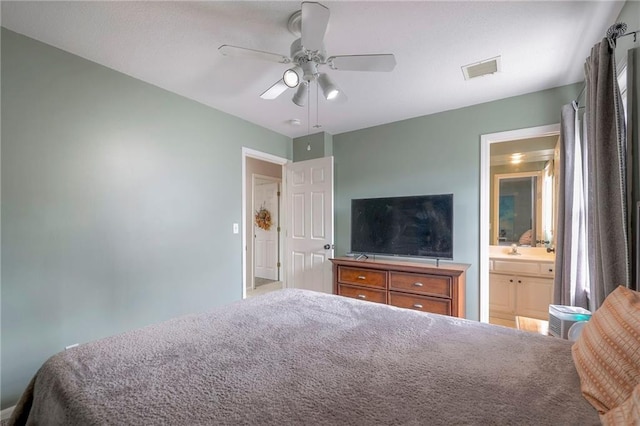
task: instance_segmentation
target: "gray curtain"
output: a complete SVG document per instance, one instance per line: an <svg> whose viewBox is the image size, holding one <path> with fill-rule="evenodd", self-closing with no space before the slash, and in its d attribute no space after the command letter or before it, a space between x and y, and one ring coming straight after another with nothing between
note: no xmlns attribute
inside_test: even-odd
<svg viewBox="0 0 640 426"><path fill-rule="evenodd" d="M588 188L587 199L588 216L587 224L588 242L587 246L591 296L589 308L594 311L601 305L607 295L619 285L630 287L630 270L627 227L626 139L626 134L622 104L617 83L614 50L614 44L605 38L593 47L585 66L586 88L586 152L588 164L587 184Z"/></svg>
<svg viewBox="0 0 640 426"><path fill-rule="evenodd" d="M586 219L587 213L585 202L586 196L584 158L580 135L580 123L576 103L563 106L561 113L560 162L562 169L559 177L558 220L556 232L556 272L554 286L554 304L577 306L589 309L589 280L586 243L587 239Z"/></svg>
<svg viewBox="0 0 640 426"><path fill-rule="evenodd" d="M632 270L630 288L637 291L640 289L640 232L638 228L640 224L640 122L640 110L638 106L640 98L640 68L638 63L640 59L640 47L629 50L627 56L627 148L629 153L628 164L629 177L628 182L632 189L629 206L631 211L629 233L632 243L630 251L632 260L631 264Z"/></svg>

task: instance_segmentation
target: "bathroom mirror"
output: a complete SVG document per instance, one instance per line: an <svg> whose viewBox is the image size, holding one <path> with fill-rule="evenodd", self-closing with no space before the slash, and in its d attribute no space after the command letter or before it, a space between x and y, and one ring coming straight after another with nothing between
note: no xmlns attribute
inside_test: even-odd
<svg viewBox="0 0 640 426"><path fill-rule="evenodd" d="M497 245L509 245L516 244L524 246L535 246L537 237L542 226L542 219L541 208L542 204L541 193L541 172L526 172L522 173L500 174L495 175L495 184L496 189L494 227L497 233L496 237Z"/></svg>
<svg viewBox="0 0 640 426"><path fill-rule="evenodd" d="M522 246L553 246L553 233L557 200L557 186L558 164L557 135L544 138L540 138L492 144L491 148L490 219L490 244L509 246L515 244Z"/></svg>

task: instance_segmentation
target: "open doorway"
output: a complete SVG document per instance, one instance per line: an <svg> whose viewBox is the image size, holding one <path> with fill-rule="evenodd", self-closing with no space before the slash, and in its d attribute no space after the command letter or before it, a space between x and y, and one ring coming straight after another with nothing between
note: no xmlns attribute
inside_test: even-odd
<svg viewBox="0 0 640 426"><path fill-rule="evenodd" d="M253 259L253 268L248 269L251 274L247 282L247 297L251 297L271 291L281 289L283 285L282 278L283 272L281 268L282 249L281 226L280 219L282 207L281 202L281 166L260 160L250 158L247 163L251 171L259 170L269 172L271 175L252 173L252 206L251 210L253 217L248 243L252 241L248 246L249 257Z"/></svg>
<svg viewBox="0 0 640 426"><path fill-rule="evenodd" d="M508 236L501 233L505 226L500 226L501 213L497 210L501 200L496 196L493 182L497 182L495 174L500 171L491 167L492 155L498 152L510 157L516 152L512 148L517 145L521 146L530 140L545 139L558 140L560 128L559 124L481 135L481 144L480 237L480 321L489 323L490 315L490 252L493 247L499 246L502 238ZM529 243L524 245L521 241L524 233L517 232L517 242L511 241L510 245L535 247L545 243L550 238L549 225L553 220L547 213L539 217L533 217L529 219L527 231L531 233ZM539 175L543 178L538 185L537 199L545 198L542 193L547 184L543 177L550 171L546 169ZM514 292L509 292L508 296L504 299L508 309L512 310L511 304L516 302L517 297ZM506 196L504 202L507 207L509 200ZM561 167L556 160L556 168ZM536 228L536 235L532 234ZM550 192L547 187L545 192Z"/></svg>
<svg viewBox="0 0 640 426"><path fill-rule="evenodd" d="M286 287L284 270L283 251L283 234L279 232L284 215L282 206L283 178L283 167L289 160L247 148L242 149L242 200L243 230L242 234L243 248L243 272L242 297L245 298Z"/></svg>

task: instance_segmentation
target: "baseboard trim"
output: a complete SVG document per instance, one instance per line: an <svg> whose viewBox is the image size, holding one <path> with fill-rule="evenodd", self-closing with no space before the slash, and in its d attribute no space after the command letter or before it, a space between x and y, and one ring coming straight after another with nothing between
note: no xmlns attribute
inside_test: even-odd
<svg viewBox="0 0 640 426"><path fill-rule="evenodd" d="M0 420L8 420L10 417L15 408L15 404L14 406L7 408L1 411L0 412Z"/></svg>

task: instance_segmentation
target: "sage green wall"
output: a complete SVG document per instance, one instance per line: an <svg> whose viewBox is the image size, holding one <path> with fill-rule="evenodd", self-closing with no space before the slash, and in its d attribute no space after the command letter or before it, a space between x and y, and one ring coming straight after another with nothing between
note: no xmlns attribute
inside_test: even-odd
<svg viewBox="0 0 640 426"><path fill-rule="evenodd" d="M333 154L333 135L324 132L324 151L325 156L332 156Z"/></svg>
<svg viewBox="0 0 640 426"><path fill-rule="evenodd" d="M2 218L1 356L2 408L13 405L39 366L50 356L75 342L82 343L191 312L203 311L242 298L242 234L232 234L232 223L241 223L241 181L242 145L286 158L292 158L291 139L2 28L1 148Z"/></svg>
<svg viewBox="0 0 640 426"><path fill-rule="evenodd" d="M294 162L320 158L333 155L333 136L325 132L321 132L310 135L296 138L293 139L293 160ZM310 146L310 150L306 149Z"/></svg>
<svg viewBox="0 0 640 426"><path fill-rule="evenodd" d="M296 138L294 138L292 143L293 147L293 161L295 162L324 157L324 132Z"/></svg>
<svg viewBox="0 0 640 426"><path fill-rule="evenodd" d="M566 86L417 118L333 136L333 149L335 160L335 221L336 255L342 255L350 251L350 199L357 198L402 195L454 193L454 262L471 264L466 281L466 317L479 320L479 252L480 136L484 134L559 123L561 106L576 98L583 84Z"/></svg>

